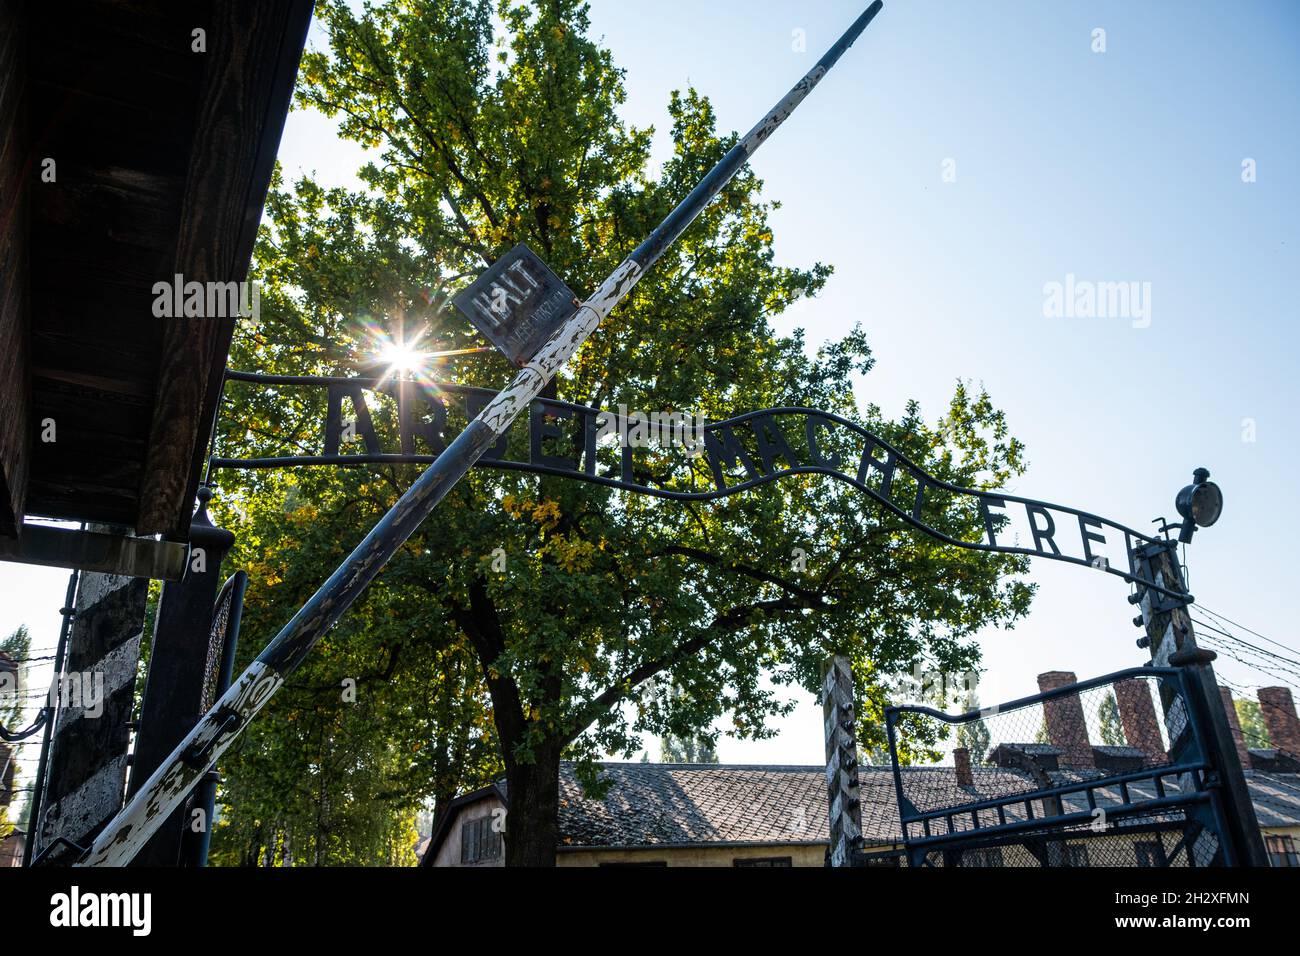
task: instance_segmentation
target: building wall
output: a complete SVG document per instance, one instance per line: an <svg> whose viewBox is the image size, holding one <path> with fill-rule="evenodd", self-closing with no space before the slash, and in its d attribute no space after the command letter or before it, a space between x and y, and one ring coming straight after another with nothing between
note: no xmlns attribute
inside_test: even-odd
<svg viewBox="0 0 1300 956"><path fill-rule="evenodd" d="M1291 836L1297 848L1300 848L1300 826L1294 826L1292 827L1261 827L1260 832L1264 837L1273 836Z"/></svg>
<svg viewBox="0 0 1300 956"><path fill-rule="evenodd" d="M22 831L15 830L0 842L0 868L17 867L22 866L25 844L25 837Z"/></svg>
<svg viewBox="0 0 1300 956"><path fill-rule="evenodd" d="M452 821L446 837L440 847L432 865L439 867L497 867L505 865L503 859L470 864L461 863L462 829L466 822L483 817L490 817L495 810L504 808L504 805L498 797L486 797L460 809Z"/></svg>

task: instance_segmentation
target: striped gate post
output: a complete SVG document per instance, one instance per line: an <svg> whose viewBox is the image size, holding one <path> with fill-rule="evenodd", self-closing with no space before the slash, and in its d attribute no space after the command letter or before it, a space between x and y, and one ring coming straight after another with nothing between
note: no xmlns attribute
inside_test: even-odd
<svg viewBox="0 0 1300 956"><path fill-rule="evenodd" d="M84 847L122 807L127 773L129 730L148 590L147 579L83 571L78 584L73 622L64 666L51 691L57 695L40 818L32 825L35 855L41 853L62 838ZM59 861L64 850L52 852L50 861ZM91 526L89 530L116 531L102 526Z"/></svg>
<svg viewBox="0 0 1300 956"><path fill-rule="evenodd" d="M826 864L833 867L860 866L860 853L863 845L856 736L856 717L851 666L847 657L835 654L823 664L822 689L830 838Z"/></svg>

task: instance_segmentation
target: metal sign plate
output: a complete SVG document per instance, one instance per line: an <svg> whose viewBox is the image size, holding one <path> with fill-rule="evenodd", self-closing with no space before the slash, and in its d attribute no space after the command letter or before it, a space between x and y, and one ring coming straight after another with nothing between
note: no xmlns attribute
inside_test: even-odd
<svg viewBox="0 0 1300 956"><path fill-rule="evenodd" d="M556 329L577 310L578 302L571 290L526 244L520 243L453 298L453 305L515 365L523 366Z"/></svg>

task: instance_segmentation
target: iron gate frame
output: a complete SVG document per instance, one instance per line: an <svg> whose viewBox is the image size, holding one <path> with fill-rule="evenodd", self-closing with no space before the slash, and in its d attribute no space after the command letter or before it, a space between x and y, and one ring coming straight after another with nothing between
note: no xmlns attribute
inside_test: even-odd
<svg viewBox="0 0 1300 956"><path fill-rule="evenodd" d="M1185 829L1198 828L1185 837L1188 865L1197 866L1190 842L1206 830L1218 840L1214 863L1229 866L1240 865L1232 841L1224 838L1226 822L1218 768L1213 760L1203 714L1196 705L1194 675L1184 668L1145 665L1117 671L997 705L953 715L918 703L885 707L885 719L902 836L903 853L910 867L935 865L927 859L932 853L987 848L1016 842L1014 838L1083 840L1098 836L1114 836L1116 831L1097 833L1072 828L1089 825L1095 818L1097 790L1117 788L1123 802L1103 805L1106 819L1118 821L1180 811L1186 814ZM1176 739L1170 733L1169 754L1179 753L1179 760L1144 769L1107 774L1003 796L986 797L938 809L920 810L906 797L898 754L898 723L905 714L921 714L955 728L999 713L1032 706L1126 680L1152 677L1169 682L1180 698L1186 719L1183 731ZM1084 794L1088 809L1035 817L1033 803ZM1130 785L1149 780L1156 795L1154 799L1135 799ZM1177 821L1145 825L1138 823L1117 829L1134 834L1154 828L1179 827ZM1007 821L1006 809L1014 805L1024 805L1025 819ZM999 823L981 823L981 812L996 811ZM970 819L969 829L956 830L955 821L959 817ZM1177 793L1166 790L1166 777L1177 781ZM946 824L945 832L933 832L936 820ZM923 835L913 835L918 826Z"/></svg>

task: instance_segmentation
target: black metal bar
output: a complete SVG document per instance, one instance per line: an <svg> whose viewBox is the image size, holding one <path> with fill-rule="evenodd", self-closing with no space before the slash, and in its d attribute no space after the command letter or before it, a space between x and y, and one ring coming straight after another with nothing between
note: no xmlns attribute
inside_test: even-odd
<svg viewBox="0 0 1300 956"><path fill-rule="evenodd" d="M1095 560L1044 549L955 538L923 522L913 511L902 507L854 475L837 467L804 465L768 472L753 478L706 491L675 491L569 469L485 457L477 463L489 467L569 478L671 500L690 501L711 501L760 486L791 475L816 474L835 478L866 494L910 526L948 544L971 550L1046 558L1106 572L1130 583L1135 583L1182 603L1194 603L1194 596L1136 575L1133 571L1097 564ZM1006 493L972 490L931 476L895 447L856 423L830 412L799 406L785 406L752 411L703 426L705 434L727 429L761 418L780 415L796 415L826 421L842 427L887 452L896 465L923 486L1003 507L1008 503L1053 511L1125 534L1127 543L1151 543L1154 539L1121 523L1072 507ZM352 455L302 455L247 459L213 458L212 468L252 469L379 464L435 464L439 455L369 453ZM367 377L291 376L228 371L231 380L262 384L377 386L379 379ZM448 383L433 383L430 388L458 394L493 394L487 389ZM586 415L606 414L600 409L547 398L548 405Z"/></svg>
<svg viewBox="0 0 1300 956"><path fill-rule="evenodd" d="M208 663L214 605L219 588L221 563L236 539L231 532L214 526L207 515L208 487L199 487L199 505L190 524L191 563L183 580L165 584L159 599L146 682L141 702L127 799L138 793L205 709L204 695L209 673ZM178 866L187 827L186 810L178 806L157 828L157 832L134 860L137 865Z"/></svg>
<svg viewBox="0 0 1300 956"><path fill-rule="evenodd" d="M1022 707L1028 706L1130 678L1143 677L1170 677L1182 683L1179 669L1153 666L1142 666L1122 670L1099 677L1061 686L1045 692L998 705L998 712L1002 713ZM950 724L965 723L985 717L985 711L976 709L955 716L921 705L892 705L885 708L886 715L905 712L923 714Z"/></svg>
<svg viewBox="0 0 1300 956"><path fill-rule="evenodd" d="M951 813L991 809L996 806L1064 796L1085 791L1094 787L1114 786L1122 782L1133 782L1143 780L1158 780L1162 777L1180 775L1202 769L1204 764L1180 764L1160 768L1129 772L1111 777L1062 784L1029 792L989 798L935 810L919 811L903 818L909 821L915 821L927 818L939 818ZM1143 805L1140 800L1135 806ZM1107 813L1112 812L1108 806Z"/></svg>
<svg viewBox="0 0 1300 956"><path fill-rule="evenodd" d="M1107 808L1108 817L1122 817L1136 814L1208 802L1209 794L1198 791L1189 794L1172 796L1159 800L1145 801L1136 805ZM1032 819L1010 823L1004 827L986 828L989 838L1003 834L1038 829L1048 824L1048 818ZM1085 823L1092 819L1091 811L1074 811L1070 813L1050 817L1050 827L1063 829L1074 823ZM941 834L911 840L911 846L931 846L962 839L963 835L951 836L947 834Z"/></svg>
<svg viewBox="0 0 1300 956"><path fill-rule="evenodd" d="M139 849L277 690L457 482L508 430L515 418L527 408L615 306L621 302L667 246L698 215L740 167L733 148L706 178L708 189L696 188L562 325L501 391L411 486L333 574L283 628L226 693L179 744L117 816L104 827L80 865L120 865L134 858ZM816 65L738 145L748 158L792 112L883 6L876 0ZM186 758L202 752L201 762Z"/></svg>
<svg viewBox="0 0 1300 956"><path fill-rule="evenodd" d="M1200 783L1211 795L1211 815L1225 866L1268 866L1268 860L1264 850L1254 806L1238 757L1211 666L1215 653L1193 645L1172 654L1170 659L1182 673L1182 692L1192 732L1191 738L1216 776L1215 780Z"/></svg>

